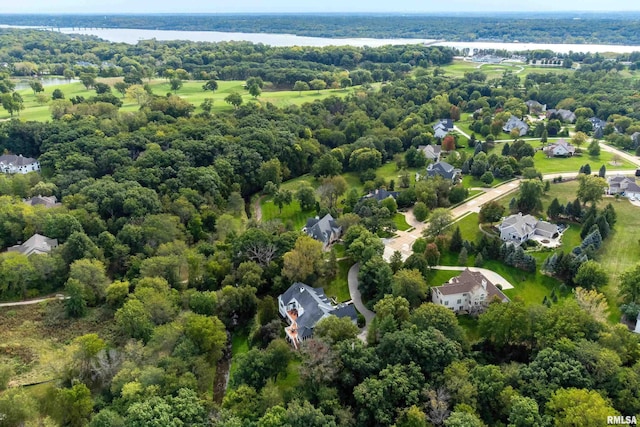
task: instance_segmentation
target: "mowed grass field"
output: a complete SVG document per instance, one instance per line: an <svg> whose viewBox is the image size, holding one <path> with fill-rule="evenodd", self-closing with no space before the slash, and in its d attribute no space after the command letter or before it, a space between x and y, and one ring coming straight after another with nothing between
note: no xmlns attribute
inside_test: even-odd
<svg viewBox="0 0 640 427"><path fill-rule="evenodd" d="M457 58L452 64L441 67L445 74L456 77L463 77L466 72L480 71L487 75L488 79L498 78L502 76L505 71L510 71L518 75L523 80L528 74L537 73L545 73L570 74L575 71L571 69L548 67L537 67L518 62L505 62L498 64L487 64L461 60Z"/></svg>
<svg viewBox="0 0 640 427"><path fill-rule="evenodd" d="M244 87L244 81L218 81L219 88L216 92L204 91L202 87L205 81L191 80L183 82L183 87L175 93L181 97L196 106L196 113L202 110L199 107L205 99L209 98L213 100L213 111L233 110L233 107L225 102L224 98L230 94L236 92L242 95L244 103L250 102L271 103L279 107L285 107L289 105L299 105L333 96L343 97L349 94L361 90L359 86L346 89L328 89L319 91L305 91L300 93L296 91L270 91L266 88L258 98L253 98ZM19 118L23 120L40 121L52 120L48 104L41 105L37 102L36 97L31 89L27 88L16 91L23 97L25 109L20 112ZM79 96L89 98L96 95L93 89L87 90L81 82L76 80L69 83L47 86L44 93L50 96L55 89L59 89L64 93L66 100ZM172 92L169 82L163 78L144 82L149 84L156 95L165 95ZM119 111L136 111L140 108L138 104L132 100L125 98L112 88L112 93L116 96L122 98L123 104ZM97 81L111 85L122 79L112 78L98 78ZM12 117L2 108L0 114L0 120ZM13 117L19 117L15 113Z"/></svg>

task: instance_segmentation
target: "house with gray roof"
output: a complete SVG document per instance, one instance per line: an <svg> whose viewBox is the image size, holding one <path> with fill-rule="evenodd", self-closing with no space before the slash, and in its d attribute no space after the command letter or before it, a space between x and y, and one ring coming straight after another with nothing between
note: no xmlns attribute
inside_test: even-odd
<svg viewBox="0 0 640 427"><path fill-rule="evenodd" d="M47 254L49 253L58 246L58 240L49 238L39 234L35 234L22 244L13 246L7 249L10 252L18 252L24 255L28 256L36 254L38 255L43 254Z"/></svg>
<svg viewBox="0 0 640 427"><path fill-rule="evenodd" d="M420 151L425 155L426 159L436 162L440 159L441 151L441 146L437 145L433 145L429 144L431 145L422 145L418 146L418 151Z"/></svg>
<svg viewBox="0 0 640 427"><path fill-rule="evenodd" d="M592 126L593 136L598 139L600 139L604 137L604 128L606 127L607 123L607 122L597 117L592 117L588 119Z"/></svg>
<svg viewBox="0 0 640 427"><path fill-rule="evenodd" d="M505 218L499 226L500 237L503 241L507 241L519 245L531 239L535 234L546 238L556 238L559 234L558 226L545 221L539 220L531 215L524 215L520 212Z"/></svg>
<svg viewBox="0 0 640 427"><path fill-rule="evenodd" d="M564 109L549 109L546 114L548 118L556 117L563 122L568 123L574 123L576 120L576 115L572 111Z"/></svg>
<svg viewBox="0 0 640 427"><path fill-rule="evenodd" d="M325 249L330 245L339 239L342 233L342 229L330 214L327 214L321 219L317 217L308 219L306 225L302 231L316 240L322 242Z"/></svg>
<svg viewBox="0 0 640 427"><path fill-rule="evenodd" d="M612 195L620 194L622 196L629 198L640 199L640 186L638 186L634 177L617 176L607 177L607 179L609 186L607 190L607 194Z"/></svg>
<svg viewBox="0 0 640 427"><path fill-rule="evenodd" d="M439 161L439 162L431 164L427 166L426 172L429 177L433 177L438 175L446 179L454 181L457 179L460 174L460 169L456 169L448 163L444 161Z"/></svg>
<svg viewBox="0 0 640 427"><path fill-rule="evenodd" d="M575 147L563 139L562 139L554 143L549 144L543 148L544 154L548 157L572 157L575 153Z"/></svg>
<svg viewBox="0 0 640 427"><path fill-rule="evenodd" d="M17 173L24 174L40 170L40 164L36 159L28 157L24 157L21 155L6 154L0 156L0 172L4 173L13 174Z"/></svg>
<svg viewBox="0 0 640 427"><path fill-rule="evenodd" d="M454 123L452 119L441 119L433 125L433 127L434 131L438 129L442 129L448 132L453 131L454 129Z"/></svg>
<svg viewBox="0 0 640 427"><path fill-rule="evenodd" d="M509 298L481 272L477 271L471 271L468 267L458 276L454 277L446 284L432 288L432 302L445 307L457 313L465 313L476 314L485 310L489 303L497 299L502 302L509 302Z"/></svg>
<svg viewBox="0 0 640 427"><path fill-rule="evenodd" d="M282 294L278 298L279 313L286 320L289 325L285 329L286 337L289 342L297 349L303 341L312 337L314 328L319 321L331 315L334 315L340 318L345 317L350 318L352 322L357 323L357 312L352 304L334 304L326 295L322 288L314 288L299 282L297 282L292 285Z"/></svg>
<svg viewBox="0 0 640 427"><path fill-rule="evenodd" d="M509 119L503 127L503 131L510 134L513 129L519 129L519 136L523 136L528 133L529 127L525 122L513 115L511 115Z"/></svg>
<svg viewBox="0 0 640 427"><path fill-rule="evenodd" d="M537 115L545 112L547 108L547 105L534 100L529 100L525 102L525 105L529 108L529 113L533 115L533 114Z"/></svg>
<svg viewBox="0 0 640 427"><path fill-rule="evenodd" d="M393 191L389 191L385 189L381 188L382 189L377 189L369 193L361 198L361 200L366 199L374 199L380 202L390 197L395 200L398 196L400 192Z"/></svg>
<svg viewBox="0 0 640 427"><path fill-rule="evenodd" d="M28 199L24 199L24 203L31 206L43 206L47 208L58 207L63 205L58 202L56 196L43 196L39 195Z"/></svg>

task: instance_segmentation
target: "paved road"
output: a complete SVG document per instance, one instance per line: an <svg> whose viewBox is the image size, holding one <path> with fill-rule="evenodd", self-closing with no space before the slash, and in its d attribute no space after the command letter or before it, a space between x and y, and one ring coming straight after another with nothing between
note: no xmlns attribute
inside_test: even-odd
<svg viewBox="0 0 640 427"><path fill-rule="evenodd" d="M361 294L358 287L358 281L359 263L355 263L348 271L348 283L351 299L357 310L364 316L366 324L362 331L358 336L361 340L366 341L366 337L369 326L375 316L374 312L370 310L363 304Z"/></svg>
<svg viewBox="0 0 640 427"><path fill-rule="evenodd" d="M0 308L3 307L11 307L31 305L51 300L62 299L67 299L70 297L58 296L54 296L50 297L47 297L38 299L22 301L17 302L5 303L0 303Z"/></svg>
<svg viewBox="0 0 640 427"><path fill-rule="evenodd" d="M521 181L517 179L493 188L489 189L483 194L450 210L455 222L461 219L470 213L479 212L482 205L511 193L517 190ZM417 238L421 237L422 231L428 226L424 223L418 223L411 221L415 228L410 231L396 231L396 237L388 239L383 239L385 246L383 258L389 262L394 252L399 250L404 260L412 254L411 247ZM562 177L565 179L575 178L578 174L577 172L569 172L567 173L556 173L544 175L542 180L552 180L557 177ZM609 176L629 174L629 170L613 170L605 172ZM640 160L631 156L628 160L640 165ZM614 152L619 152L619 150L609 147Z"/></svg>

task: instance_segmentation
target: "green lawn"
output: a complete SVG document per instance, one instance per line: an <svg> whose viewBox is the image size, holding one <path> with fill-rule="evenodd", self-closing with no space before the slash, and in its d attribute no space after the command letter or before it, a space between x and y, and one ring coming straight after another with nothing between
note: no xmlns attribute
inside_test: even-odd
<svg viewBox="0 0 640 427"><path fill-rule="evenodd" d="M296 391L299 387L300 383L300 375L299 368L300 370L301 361L297 359L292 359L289 363L287 367L286 375L280 375L276 380L275 384L283 395L284 396L291 393ZM299 395L299 389L297 393Z"/></svg>
<svg viewBox="0 0 640 427"><path fill-rule="evenodd" d="M308 218L313 218L316 214L315 210L302 211L298 200L293 200L291 204L283 206L282 211L274 204L271 197L265 197L262 201L261 206L263 215L262 220L265 221L280 219L285 226L290 221L292 222L294 230L299 230L304 227Z"/></svg>
<svg viewBox="0 0 640 427"><path fill-rule="evenodd" d="M393 220L398 230L405 231L409 229L410 225L406 222L405 215L404 215L400 213L396 213L393 218Z"/></svg>
<svg viewBox="0 0 640 427"><path fill-rule="evenodd" d="M213 102L213 111L232 110L233 107L225 102L224 98L231 93L236 92L242 95L244 102L258 102L262 104L271 103L279 107L285 107L289 105L299 105L333 96L343 97L361 90L359 86L347 89L330 89L319 91L307 91L300 94L296 91L270 91L266 88L260 97L254 99L243 86L245 81L218 81L219 89L215 92L201 90L204 81L183 81L183 87L175 93L197 107L196 112L201 111L199 106L207 98L211 98ZM23 96L25 109L20 113L20 118L24 120L45 121L51 119L49 104L41 105L36 102L36 97L30 88L17 91ZM67 84L46 86L44 93L49 95L56 89L60 89L64 94L66 99L80 96L88 98L96 95L94 90L87 90L81 82L75 81ZM168 81L163 79L157 79L147 82L155 94L162 95L172 92ZM119 111L135 111L140 108L136 103L128 99L123 99L124 104ZM112 85L121 78L98 78L97 82L104 82ZM2 110L0 114L0 119L10 118L9 114ZM121 97L121 94L112 89L114 95Z"/></svg>
<svg viewBox="0 0 640 427"><path fill-rule="evenodd" d="M467 315L458 315L457 318L459 324L465 331L468 339L472 343L479 341L481 337L478 327L478 319L474 317Z"/></svg>
<svg viewBox="0 0 640 427"><path fill-rule="evenodd" d="M351 299L348 286L348 272L353 263L349 258L344 260L338 261L338 273L335 278L327 283L323 278L320 282L320 284L324 289L326 295L331 298L335 298L339 302L347 301Z"/></svg>
<svg viewBox="0 0 640 427"><path fill-rule="evenodd" d="M561 295L560 290L560 282L554 278L542 274L539 270L534 273L530 273L513 267L507 266L499 261L492 260L484 263L483 267L492 270L499 274L511 283L515 288L504 290L505 294L512 299L516 297L523 299L526 304L541 304L545 296L549 297L554 288L558 296L566 297L566 294Z"/></svg>
<svg viewBox="0 0 640 427"><path fill-rule="evenodd" d="M445 270L430 270L427 276L427 282L430 287L436 286L440 286L448 282L451 278L459 275L461 271Z"/></svg>
<svg viewBox="0 0 640 427"><path fill-rule="evenodd" d="M462 183L463 187L468 188L475 188L492 187L502 183L506 181L506 179L500 178L494 178L491 184L488 185L476 178L471 175L464 175L462 179Z"/></svg>
<svg viewBox="0 0 640 427"><path fill-rule="evenodd" d="M236 356L243 354L249 351L248 333L246 329L241 329L243 330L235 331L232 335L232 354L231 365L229 371L229 377L231 377L237 368Z"/></svg>
<svg viewBox="0 0 640 427"><path fill-rule="evenodd" d="M581 166L587 164L591 166L592 173L597 173L600 167L604 164L608 170L636 170L635 166L624 160L620 160L617 165L612 164L614 154L602 150L600 155L596 157L590 156L586 153L581 156L576 156L565 158L547 158L542 151L537 151L534 157L535 168L543 174L570 172L578 172Z"/></svg>

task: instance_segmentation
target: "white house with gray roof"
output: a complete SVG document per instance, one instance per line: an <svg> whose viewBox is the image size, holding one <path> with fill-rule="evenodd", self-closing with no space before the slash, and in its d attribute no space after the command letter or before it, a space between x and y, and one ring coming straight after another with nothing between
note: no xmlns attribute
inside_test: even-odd
<svg viewBox="0 0 640 427"><path fill-rule="evenodd" d="M39 195L28 199L24 199L24 203L31 206L43 206L47 208L58 207L63 205L58 202L56 196L43 196Z"/></svg>
<svg viewBox="0 0 640 427"><path fill-rule="evenodd" d="M312 337L314 328L319 321L331 315L338 317L349 317L355 324L357 321L357 313L353 304L340 304L334 305L324 292L323 288L313 288L300 282L296 282L282 294L278 298L279 313L290 324L285 328L286 338L296 349L305 340Z"/></svg>
<svg viewBox="0 0 640 427"><path fill-rule="evenodd" d="M24 157L21 155L16 155L9 154L0 156L0 172L12 174L18 173L23 174L40 170L40 164L36 159L28 157Z"/></svg>
<svg viewBox="0 0 640 427"><path fill-rule="evenodd" d="M545 146L543 150L544 154L548 157L572 157L575 153L575 146L562 139L554 143L549 144Z"/></svg>
<svg viewBox="0 0 640 427"><path fill-rule="evenodd" d="M620 194L622 196L629 198L633 198L640 199L640 186L638 186L634 177L616 176L608 177L607 179L609 186L607 190L607 194L612 195Z"/></svg>
<svg viewBox="0 0 640 427"><path fill-rule="evenodd" d="M325 249L330 245L339 239L342 233L342 229L329 213L322 218L309 218L305 226L302 231L311 237L323 243Z"/></svg>
<svg viewBox="0 0 640 427"><path fill-rule="evenodd" d="M513 129L518 129L519 133L519 136L523 136L527 134L529 127L525 122L513 115L511 115L507 122L503 127L503 132L510 133Z"/></svg>
<svg viewBox="0 0 640 427"><path fill-rule="evenodd" d="M421 145L417 147L418 151L422 151L426 158L426 159L431 160L435 162L439 161L441 153L441 146L437 145Z"/></svg>
<svg viewBox="0 0 640 427"><path fill-rule="evenodd" d="M457 313L478 313L484 310L492 300L497 299L503 302L508 302L509 298L505 296L498 287L490 281L480 272L473 272L467 268L458 276L454 277L446 284L432 288L432 302L445 307Z"/></svg>
<svg viewBox="0 0 640 427"><path fill-rule="evenodd" d="M556 238L559 234L558 226L545 221L539 220L531 215L522 215L522 212L505 218L499 226L500 237L503 241L507 241L519 245L537 235L548 238Z"/></svg>
<svg viewBox="0 0 640 427"><path fill-rule="evenodd" d="M50 253L54 248L58 247L58 240L49 238L39 234L35 234L22 244L13 246L7 249L10 252L18 252L27 256L37 254L37 255Z"/></svg>
<svg viewBox="0 0 640 427"><path fill-rule="evenodd" d="M460 169L456 169L450 164L444 161L438 161L440 162L429 164L426 169L426 172L429 177L433 177L437 175L450 180L455 181L460 174Z"/></svg>

